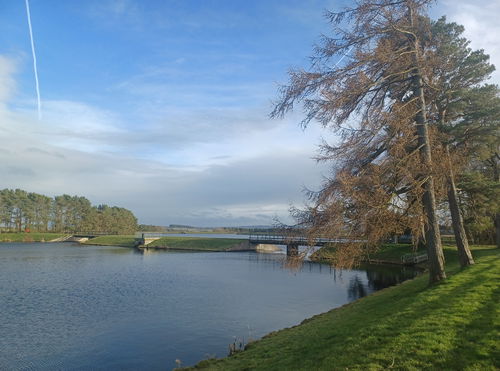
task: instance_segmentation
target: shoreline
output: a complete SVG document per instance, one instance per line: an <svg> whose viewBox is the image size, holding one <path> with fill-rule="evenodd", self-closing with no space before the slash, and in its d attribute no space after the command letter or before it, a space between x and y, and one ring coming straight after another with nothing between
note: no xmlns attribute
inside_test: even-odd
<svg viewBox="0 0 500 371"><path fill-rule="evenodd" d="M81 245L102 246L113 246L129 248L135 248L139 251L145 249L172 251L215 252L225 252L240 251L270 253L282 250L276 246L270 245L256 245L250 244L248 240L242 239L223 238L199 237L175 237L167 236L151 241L146 245L137 245L137 237L134 235L112 235L100 236L86 240L73 240L66 238L72 235L67 233L39 232L8 232L4 233L0 233L0 243L42 243L73 242ZM384 245L380 252L375 254L360 261L361 265L362 264L423 267L425 264L406 264L401 261L401 255L408 253L410 245ZM309 258L311 262L330 265L332 261L328 257L328 248L323 253L321 248ZM388 249L394 251L389 258L386 257ZM402 246L406 250L401 250Z"/></svg>
<svg viewBox="0 0 500 371"><path fill-rule="evenodd" d="M269 333L260 339L245 345L244 349L226 357L204 360L182 370L224 370L313 369L320 370L343 369L469 369L498 369L500 362L498 358L498 318L494 315L498 308L498 279L500 275L499 251L493 246L473 246L473 252L476 264L466 268L459 268L456 247L447 246L445 252L449 277L441 284L429 286L427 274L421 275L397 285L380 290L355 301L303 320L298 325Z"/></svg>

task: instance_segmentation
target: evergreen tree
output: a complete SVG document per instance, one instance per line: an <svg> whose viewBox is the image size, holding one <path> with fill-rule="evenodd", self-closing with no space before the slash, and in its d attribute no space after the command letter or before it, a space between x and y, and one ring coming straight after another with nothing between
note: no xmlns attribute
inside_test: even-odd
<svg viewBox="0 0 500 371"><path fill-rule="evenodd" d="M463 147L467 147L478 133L472 134L471 130L478 124L472 123L467 116L472 114L470 100L475 91L481 90L480 86L490 75L494 68L489 62L489 58L482 50L472 51L469 47L469 41L462 36L464 28L454 23L447 23L446 18L442 18L432 24L430 48L432 48L435 62L428 79L427 89L432 101L434 123L439 130L438 139L442 148L437 148L447 161L442 161L447 191L447 196L459 257L460 265L466 266L474 263L469 247L459 203L458 192L456 185L455 173L461 171L467 162L468 151Z"/></svg>

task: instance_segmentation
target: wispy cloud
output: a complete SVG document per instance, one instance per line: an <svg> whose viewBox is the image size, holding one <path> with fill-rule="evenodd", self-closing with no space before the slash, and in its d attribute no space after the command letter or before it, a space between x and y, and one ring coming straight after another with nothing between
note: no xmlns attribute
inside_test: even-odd
<svg viewBox="0 0 500 371"><path fill-rule="evenodd" d="M334 10L339 11L342 6L351 5L348 1L341 1L335 0L327 1L309 0L303 1L295 1L291 4L288 2L277 5L276 4L279 14L283 14L295 22L303 24L312 27L320 27L327 24L327 22L324 16L324 11L329 10Z"/></svg>
<svg viewBox="0 0 500 371"><path fill-rule="evenodd" d="M120 135L125 135L126 131L120 128L118 115L106 110L100 109L81 102L46 100L44 104L44 117L41 122L36 123L29 119L31 110L24 105L18 107L19 121L12 129L15 133L21 130L26 133L31 133L45 141L50 142L59 147L76 149L89 152L118 150L121 146L120 142L115 142L111 139Z"/></svg>
<svg viewBox="0 0 500 371"><path fill-rule="evenodd" d="M17 69L15 61L11 58L0 55L0 110L4 104L5 105L10 99L15 90L16 86L14 75Z"/></svg>
<svg viewBox="0 0 500 371"><path fill-rule="evenodd" d="M101 0L90 3L88 10L89 15L107 24L114 23L118 21L125 21L133 23L137 23L142 22L142 13L138 4L135 0Z"/></svg>

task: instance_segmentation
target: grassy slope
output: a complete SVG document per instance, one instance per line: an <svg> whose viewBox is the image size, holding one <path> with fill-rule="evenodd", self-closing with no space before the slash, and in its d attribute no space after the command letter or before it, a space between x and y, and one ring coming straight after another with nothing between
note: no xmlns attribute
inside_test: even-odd
<svg viewBox="0 0 500 371"><path fill-rule="evenodd" d="M385 244L381 246L380 250L375 253L369 256L370 259L374 259L386 261L391 261L395 263L400 263L403 255L416 252L413 250L413 245L409 244ZM417 253L421 254L422 253L426 253L426 251L419 250Z"/></svg>
<svg viewBox="0 0 500 371"><path fill-rule="evenodd" d="M87 241L83 242L83 244L95 245L114 246L133 247L135 240L135 236L131 235L130 236L124 235L112 235L108 236L101 236L91 239Z"/></svg>
<svg viewBox="0 0 500 371"><path fill-rule="evenodd" d="M203 251L224 251L239 244L245 240L237 239L201 238L197 237L163 237L148 244L148 247L166 247L174 249L198 250Z"/></svg>
<svg viewBox="0 0 500 371"><path fill-rule="evenodd" d="M64 233L42 233L34 232L28 233L21 232L17 233L0 233L0 242L32 242L49 241L54 239L59 238L65 235Z"/></svg>
<svg viewBox="0 0 500 371"><path fill-rule="evenodd" d="M219 239L209 238L187 237L163 237L148 244L148 247L167 247L173 249L183 250L212 251L224 251L239 244L245 240L233 239ZM93 245L116 246L133 247L135 242L135 236L116 235L118 236L102 236L91 239L82 243Z"/></svg>
<svg viewBox="0 0 500 371"><path fill-rule="evenodd" d="M391 262L397 264L401 264L401 257L406 254L414 253L413 246L410 244L385 244L381 246L380 250L373 254L370 254L368 258L372 260L377 260L387 262ZM313 259L317 261L321 261L327 263L332 255L333 248L329 247L324 247L319 250L313 254ZM418 253L423 253L419 249Z"/></svg>
<svg viewBox="0 0 500 371"><path fill-rule="evenodd" d="M426 369L445 370L494 370L500 368L500 357L498 345L500 321L499 310L499 277L500 273L499 250L484 246L473 248L477 264L464 270L459 270L455 249L446 248L448 279L443 283L429 287L427 274L397 286L386 289L342 307L306 320L299 326L273 333L250 345L247 350L228 358L200 362L196 367L217 370L371 370L383 369L414 370Z"/></svg>

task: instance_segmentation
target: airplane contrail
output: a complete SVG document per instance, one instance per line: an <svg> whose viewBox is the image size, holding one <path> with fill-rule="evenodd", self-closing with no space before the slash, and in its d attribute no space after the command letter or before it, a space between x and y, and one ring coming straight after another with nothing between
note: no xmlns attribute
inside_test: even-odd
<svg viewBox="0 0 500 371"><path fill-rule="evenodd" d="M33 63L35 79L36 91L37 97L38 119L41 120L42 116L42 111L40 94L39 83L37 68L37 62L34 43L32 28L30 10L29 5L29 1L25 0L27 15L31 45L33 59Z"/></svg>

